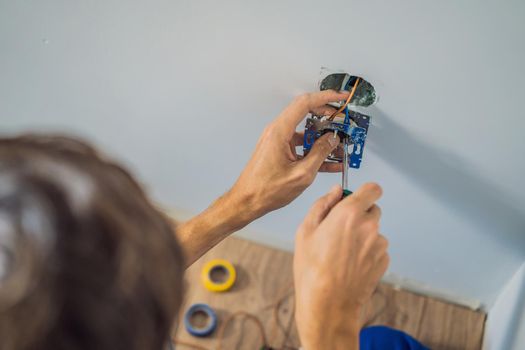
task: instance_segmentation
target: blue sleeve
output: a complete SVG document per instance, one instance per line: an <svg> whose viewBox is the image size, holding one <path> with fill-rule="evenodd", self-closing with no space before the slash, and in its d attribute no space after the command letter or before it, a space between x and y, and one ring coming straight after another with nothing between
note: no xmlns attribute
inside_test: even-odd
<svg viewBox="0 0 525 350"><path fill-rule="evenodd" d="M429 349L404 332L383 326L371 326L363 329L360 334L360 350L429 350Z"/></svg>

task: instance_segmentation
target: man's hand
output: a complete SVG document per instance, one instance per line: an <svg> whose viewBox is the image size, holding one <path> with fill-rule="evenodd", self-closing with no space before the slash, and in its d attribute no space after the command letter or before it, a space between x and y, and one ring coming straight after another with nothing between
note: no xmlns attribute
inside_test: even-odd
<svg viewBox="0 0 525 350"><path fill-rule="evenodd" d="M325 91L317 93L305 94L295 99L264 131L249 162L232 188L202 213L188 221L176 227L177 236L185 251L188 266L228 235L238 230L264 214L288 204L305 190L313 181L318 171L341 172L341 164L324 162L329 153L338 145L339 139L327 134L317 140L309 154L303 160L296 154L295 147L303 144L303 135L295 131L297 126L310 111L318 115L330 115L336 110L326 104L347 99L349 93L340 93L333 91Z"/></svg>
<svg viewBox="0 0 525 350"><path fill-rule="evenodd" d="M294 279L296 291L296 321L303 347L307 350L312 349L359 349L360 314L363 306L371 297L380 279L389 265L389 257L387 253L388 242L379 232L380 209L375 203L383 192L377 184L365 184L353 194L341 201L342 189L337 185L330 192L315 203L299 228L297 234L294 261Z"/></svg>
<svg viewBox="0 0 525 350"><path fill-rule="evenodd" d="M342 170L340 163L324 163L325 159L338 145L340 139L330 134L325 135L317 140L312 149L306 157L302 159L296 154L296 146L303 145L303 133L296 132L297 126L309 112L319 115L330 115L336 110L326 104L346 99L348 94L330 90L321 92L307 94L297 97L264 131L250 160L230 192L234 196L243 197L243 210L248 210L252 215L251 220L288 204L301 194L314 180L318 171L337 172Z"/></svg>

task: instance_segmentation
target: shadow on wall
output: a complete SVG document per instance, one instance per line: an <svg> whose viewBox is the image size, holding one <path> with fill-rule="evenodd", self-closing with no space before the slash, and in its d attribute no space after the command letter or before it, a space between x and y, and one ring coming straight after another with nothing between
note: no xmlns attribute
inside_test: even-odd
<svg viewBox="0 0 525 350"><path fill-rule="evenodd" d="M522 257L525 257L525 215L504 200L503 192L498 190L495 184L484 180L468 169L468 165L453 154L447 153L423 142L412 135L393 119L375 107L371 113L374 117L374 126L371 130L372 135L366 147L411 179L425 191L438 200L449 206L478 227L480 233L488 233L499 236L501 242Z"/></svg>

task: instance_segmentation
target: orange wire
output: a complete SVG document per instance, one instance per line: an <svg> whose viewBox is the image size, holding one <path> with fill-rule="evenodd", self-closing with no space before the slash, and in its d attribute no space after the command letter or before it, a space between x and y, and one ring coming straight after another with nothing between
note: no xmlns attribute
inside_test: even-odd
<svg viewBox="0 0 525 350"><path fill-rule="evenodd" d="M361 78L358 77L351 91L349 96L346 101L344 105L341 107L329 117L329 120L333 120L336 115L343 111L350 102L355 93L357 87L359 83Z"/></svg>

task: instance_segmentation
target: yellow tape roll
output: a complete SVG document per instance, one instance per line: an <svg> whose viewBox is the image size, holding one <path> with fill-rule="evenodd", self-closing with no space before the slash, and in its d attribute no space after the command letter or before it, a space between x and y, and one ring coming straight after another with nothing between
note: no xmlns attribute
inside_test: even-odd
<svg viewBox="0 0 525 350"><path fill-rule="evenodd" d="M203 268L201 275L202 281L206 289L215 292L223 292L228 290L232 287L235 282L236 278L236 272L234 267L229 261L222 259L215 259L206 263ZM224 270L227 275L225 281L219 282L213 281L211 277L212 272L217 269Z"/></svg>

